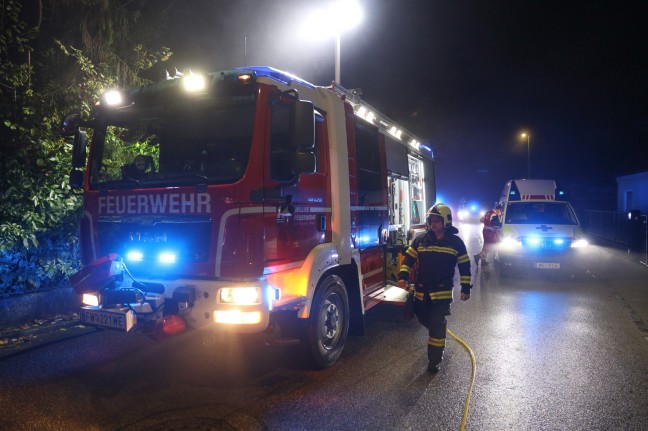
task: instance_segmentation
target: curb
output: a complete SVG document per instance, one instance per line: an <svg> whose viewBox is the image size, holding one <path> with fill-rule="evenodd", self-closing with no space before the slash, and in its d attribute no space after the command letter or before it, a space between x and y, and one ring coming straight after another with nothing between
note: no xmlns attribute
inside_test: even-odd
<svg viewBox="0 0 648 431"><path fill-rule="evenodd" d="M0 360L34 349L41 347L66 339L75 337L96 331L97 329L83 325L78 319L78 314L54 318L49 324L47 320L35 323L31 328L26 324L12 328L8 328L0 331Z"/></svg>
<svg viewBox="0 0 648 431"><path fill-rule="evenodd" d="M76 294L70 286L69 288L60 288L22 295L18 295L6 298L0 299L0 332L5 328L21 325L39 319L45 319L49 316L54 316L67 313L78 312L81 306L80 298Z"/></svg>

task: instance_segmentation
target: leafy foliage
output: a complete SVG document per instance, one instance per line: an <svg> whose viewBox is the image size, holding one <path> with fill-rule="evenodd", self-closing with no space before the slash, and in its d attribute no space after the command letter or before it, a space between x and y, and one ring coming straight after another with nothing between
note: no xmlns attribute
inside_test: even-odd
<svg viewBox="0 0 648 431"><path fill-rule="evenodd" d="M106 140L107 144L104 150L102 165L102 173L105 179L111 180L116 179L120 179L122 175L121 168L128 163L131 163L137 155L145 155L152 156L154 160L159 160L159 146L152 144L154 137L149 137L126 144L120 138L124 130L112 126L107 128Z"/></svg>
<svg viewBox="0 0 648 431"><path fill-rule="evenodd" d="M38 2L38 11L23 9L27 1L5 0L0 5L0 178L0 276L0 296L4 296L64 285L68 276L79 268L77 228L80 217L82 195L67 185L71 164L71 144L59 136L58 129L64 114L77 111L86 116L100 93L113 86L139 83L138 73L169 57L171 53L166 47L155 51L146 48L146 44L154 39L154 34L144 32L151 24L163 22L164 11L146 7L146 1L130 1L88 0L84 1L56 0ZM82 28L81 37L69 27ZM150 22L143 18L155 11ZM43 20L44 10L51 15Z"/></svg>

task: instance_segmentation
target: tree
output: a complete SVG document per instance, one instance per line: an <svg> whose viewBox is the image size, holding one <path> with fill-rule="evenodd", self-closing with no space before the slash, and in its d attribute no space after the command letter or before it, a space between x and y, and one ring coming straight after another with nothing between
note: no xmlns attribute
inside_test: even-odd
<svg viewBox="0 0 648 431"><path fill-rule="evenodd" d="M172 55L167 48L150 49L165 21L166 9L149 5L146 1L74 0L3 0L0 21L0 194L3 204L0 209L0 296L25 292L46 286L56 287L78 268L77 228L81 204L80 194L68 187L71 145L59 136L58 128L65 113L80 111L87 114L92 103L104 89L117 85L129 85L141 82L140 73Z"/></svg>

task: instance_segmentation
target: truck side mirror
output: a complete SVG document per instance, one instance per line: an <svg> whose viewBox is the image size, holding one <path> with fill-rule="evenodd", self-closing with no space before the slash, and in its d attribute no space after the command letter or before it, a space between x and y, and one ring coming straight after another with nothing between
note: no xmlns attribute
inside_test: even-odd
<svg viewBox="0 0 648 431"><path fill-rule="evenodd" d="M277 98L278 103L273 108L271 139L270 176L273 180L284 183L293 184L297 182L301 173L312 173L316 171L315 137L315 110L312 102L298 100L296 93L288 101Z"/></svg>
<svg viewBox="0 0 648 431"><path fill-rule="evenodd" d="M70 186L74 189L79 189L83 187L84 177L84 173L85 172L74 169L72 169L70 173L69 180L69 182Z"/></svg>
<svg viewBox="0 0 648 431"><path fill-rule="evenodd" d="M75 168L81 168L85 167L86 163L86 144L87 140L85 131L77 130L74 135L74 139L72 153L72 166Z"/></svg>
<svg viewBox="0 0 648 431"><path fill-rule="evenodd" d="M65 137L73 136L78 131L81 124L81 119L80 114L76 113L67 115L61 124L60 130L60 134Z"/></svg>
<svg viewBox="0 0 648 431"><path fill-rule="evenodd" d="M316 156L311 152L289 151L282 151L271 154L271 175L273 179L280 182L292 184L297 181L300 173L310 173L315 172L316 166Z"/></svg>
<svg viewBox="0 0 648 431"><path fill-rule="evenodd" d="M61 124L60 130L60 134L65 137L74 136L72 155L72 166L75 168L81 168L85 167L86 161L86 142L87 144L86 132L80 130L81 123L82 123L80 114L74 113L66 116Z"/></svg>
<svg viewBox="0 0 648 431"><path fill-rule="evenodd" d="M297 173L311 173L315 172L316 168L316 160L315 155L311 152L298 152L293 154L292 158L293 158L292 164L294 168Z"/></svg>
<svg viewBox="0 0 648 431"><path fill-rule="evenodd" d="M295 150L308 151L313 151L315 146L315 124L314 107L312 102L297 100L290 105L290 115L289 113L290 123L290 147Z"/></svg>

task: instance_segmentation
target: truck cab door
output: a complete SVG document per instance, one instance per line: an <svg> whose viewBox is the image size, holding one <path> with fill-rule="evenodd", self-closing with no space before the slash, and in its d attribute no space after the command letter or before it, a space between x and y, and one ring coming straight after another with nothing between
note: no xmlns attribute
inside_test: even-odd
<svg viewBox="0 0 648 431"><path fill-rule="evenodd" d="M271 105L268 135L268 175L264 175L266 183L265 190L275 190L274 196L270 196L264 203L267 212L264 217L266 230L265 250L267 271L274 272L296 267L305 260L312 249L319 244L331 241L331 198L328 176L328 152L326 126L326 117L311 108L309 117L308 112L295 113L290 105L276 103ZM298 122L313 121L313 136L309 143L307 133L294 131L302 126ZM308 109L302 106L296 109Z"/></svg>

